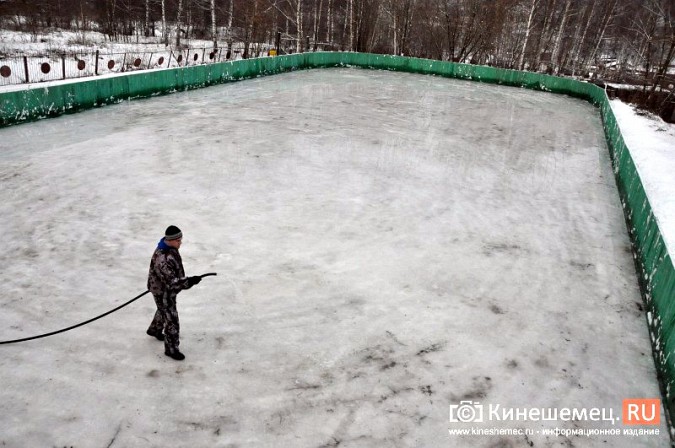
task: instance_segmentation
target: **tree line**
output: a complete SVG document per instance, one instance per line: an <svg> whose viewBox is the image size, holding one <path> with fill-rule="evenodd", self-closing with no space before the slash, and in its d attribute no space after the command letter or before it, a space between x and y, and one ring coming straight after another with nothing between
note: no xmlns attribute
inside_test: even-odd
<svg viewBox="0 0 675 448"><path fill-rule="evenodd" d="M620 80L634 78L653 89L665 81L675 55L675 0L0 0L0 17L5 25L32 32L53 28L102 31L113 40L132 35L158 36L164 43L179 46L185 37L212 39L216 48L221 41L259 42L275 42L281 36L282 50L289 52L313 51L319 49L393 54L569 75L594 73Z"/></svg>

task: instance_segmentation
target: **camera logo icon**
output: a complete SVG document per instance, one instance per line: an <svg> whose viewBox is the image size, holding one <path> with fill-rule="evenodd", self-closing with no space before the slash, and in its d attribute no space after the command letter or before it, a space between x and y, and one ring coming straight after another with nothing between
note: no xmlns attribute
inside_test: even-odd
<svg viewBox="0 0 675 448"><path fill-rule="evenodd" d="M449 408L449 421L453 423L483 423L483 405L481 405L477 402L469 401L460 401L460 404L450 405Z"/></svg>

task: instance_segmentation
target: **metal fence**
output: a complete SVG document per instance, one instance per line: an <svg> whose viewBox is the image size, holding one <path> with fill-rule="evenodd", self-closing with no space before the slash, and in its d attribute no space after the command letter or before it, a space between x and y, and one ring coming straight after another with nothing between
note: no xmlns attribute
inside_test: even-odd
<svg viewBox="0 0 675 448"><path fill-rule="evenodd" d="M224 48L191 48L179 50L169 49L150 52L137 51L119 52L105 52L99 51L88 53L70 53L35 56L9 57L0 59L0 86L13 85L79 78L118 73L160 68L181 67L235 60L244 57L244 47L235 45ZM254 55L262 55L259 49Z"/></svg>

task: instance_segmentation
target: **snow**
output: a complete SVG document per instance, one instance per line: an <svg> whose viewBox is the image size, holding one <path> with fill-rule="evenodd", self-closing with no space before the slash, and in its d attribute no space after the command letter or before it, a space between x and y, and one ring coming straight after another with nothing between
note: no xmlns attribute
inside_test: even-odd
<svg viewBox="0 0 675 448"><path fill-rule="evenodd" d="M7 66L12 73L8 78L0 77L0 92L45 87L55 83L71 82L75 79L94 79L94 76L124 75L135 71L164 69L170 67L205 64L227 60L227 49L231 49L230 60L241 59L243 52L243 44L235 41L231 46L221 41L220 50L211 56L213 41L190 39L184 39L179 49L172 45L167 46L159 43L160 37L129 37L127 43L109 41L104 34L92 31L81 32L55 31L33 35L29 33L4 30L0 29L0 66ZM270 44L252 43L250 49L252 54L265 54ZM30 83L25 83L26 73L23 56L26 56ZM42 63L48 63L50 67L46 74L42 69ZM77 64L84 61L84 67L80 69ZM183 58L180 64L176 59L179 55ZM139 66L133 65L138 58ZM107 67L109 62L113 62L111 68ZM96 65L97 50L99 59Z"/></svg>
<svg viewBox="0 0 675 448"><path fill-rule="evenodd" d="M60 30L50 30L46 32L31 33L4 29L0 29L0 54L11 56L38 56L52 53L61 54L65 48L68 53L82 53L93 52L97 50L118 53L141 51L155 52L166 50L165 45L159 42L161 30L156 30L157 36L149 37L141 36L127 36L129 42L109 41L105 34L95 31L85 31L79 32ZM184 45L202 48L213 46L212 40L182 39Z"/></svg>
<svg viewBox="0 0 675 448"><path fill-rule="evenodd" d="M0 347L0 445L5 446L409 446L493 446L497 444L602 447L667 446L669 438L662 414L659 436L523 437L449 436L448 406L467 400L518 408L609 408L620 417L622 398L660 396L629 244L598 111L586 102L547 93L418 75L350 69L314 70L266 77L106 107L0 130L0 207L3 242L0 303L0 340L24 337L71 325L111 309L143 291L150 254L167 224L179 225L186 236L181 250L188 275L219 272L179 297L182 350L188 358L180 363L163 356L161 343L144 334L155 309L149 296L96 323L47 339ZM624 428L603 421L490 422L499 428Z"/></svg>
<svg viewBox="0 0 675 448"><path fill-rule="evenodd" d="M666 123L658 117L647 114L638 114L633 107L618 100L612 100L610 104L619 124L624 140L628 147L648 197L649 201L672 260L675 253L675 125Z"/></svg>

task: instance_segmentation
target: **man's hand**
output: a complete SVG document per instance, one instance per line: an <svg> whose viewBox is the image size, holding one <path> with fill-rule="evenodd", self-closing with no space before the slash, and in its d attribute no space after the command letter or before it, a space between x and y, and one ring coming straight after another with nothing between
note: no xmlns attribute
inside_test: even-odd
<svg viewBox="0 0 675 448"><path fill-rule="evenodd" d="M203 279L199 276L190 276L192 277L188 277L188 286L191 287L199 283Z"/></svg>

